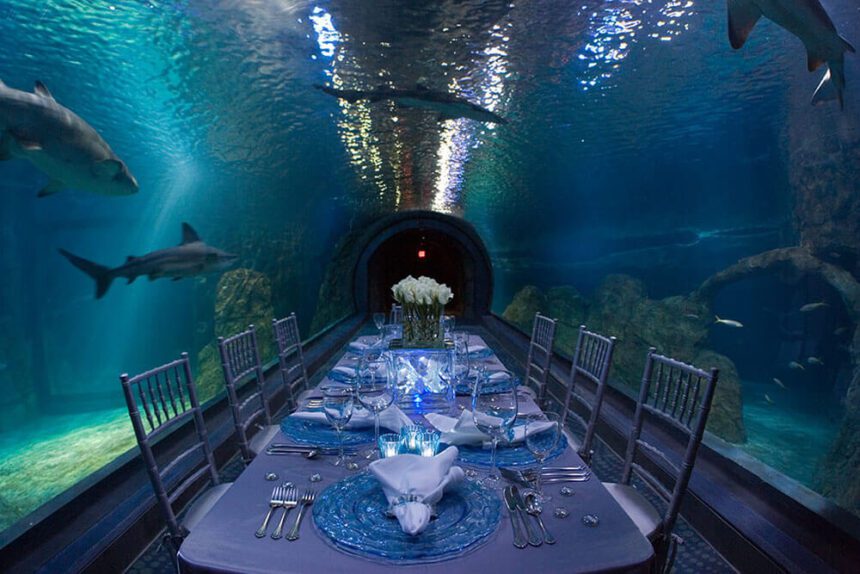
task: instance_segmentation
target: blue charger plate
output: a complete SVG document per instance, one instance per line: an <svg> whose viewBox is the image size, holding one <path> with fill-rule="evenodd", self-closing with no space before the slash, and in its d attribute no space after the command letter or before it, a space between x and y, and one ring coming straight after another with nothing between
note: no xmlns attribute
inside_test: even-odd
<svg viewBox="0 0 860 574"><path fill-rule="evenodd" d="M523 442L511 447L499 446L497 450L496 461L498 467L524 467L533 466L538 464L534 457ZM469 446L463 445L458 447L459 451L459 460L468 464L480 466L489 466L491 462L491 449L485 449L479 446ZM560 440L556 447L544 461L548 461L556 458L563 454L568 444L566 437L563 433ZM448 445L439 447L440 452Z"/></svg>
<svg viewBox="0 0 860 574"><path fill-rule="evenodd" d="M301 419L287 416L281 421L280 428L285 435L296 443L316 446L337 448L339 444L337 433L329 424ZM348 446L361 445L373 443L375 439L374 428L370 427L369 429L343 430L343 445Z"/></svg>
<svg viewBox="0 0 860 574"><path fill-rule="evenodd" d="M498 526L501 514L501 505L498 495L475 482L465 481L446 494L436 506L437 518L430 523L425 531L415 536L404 534L397 519L386 517L388 502L377 479L369 473L361 473L347 478L325 489L312 506L314 523L318 531L335 547L350 554L396 564L415 564L430 563L457 557L482 545Z"/></svg>

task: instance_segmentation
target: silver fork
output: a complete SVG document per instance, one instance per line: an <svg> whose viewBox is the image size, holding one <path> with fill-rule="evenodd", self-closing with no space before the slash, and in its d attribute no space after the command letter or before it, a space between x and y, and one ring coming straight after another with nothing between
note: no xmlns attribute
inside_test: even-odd
<svg viewBox="0 0 860 574"><path fill-rule="evenodd" d="M293 541L299 538L299 528L304 514L304 510L314 502L317 493L313 489L308 489L303 495L301 501L301 506L296 520L292 528L286 537L286 540Z"/></svg>
<svg viewBox="0 0 860 574"><path fill-rule="evenodd" d="M272 539L280 539L282 536L285 520L291 509L297 506L298 502L297 491L296 487L288 487L286 493L283 505L285 509L276 529L271 536Z"/></svg>
<svg viewBox="0 0 860 574"><path fill-rule="evenodd" d="M268 512L260 528L255 533L256 538L261 538L265 537L268 524L275 509L283 505L285 492L284 488L280 486L274 488L270 499Z"/></svg>

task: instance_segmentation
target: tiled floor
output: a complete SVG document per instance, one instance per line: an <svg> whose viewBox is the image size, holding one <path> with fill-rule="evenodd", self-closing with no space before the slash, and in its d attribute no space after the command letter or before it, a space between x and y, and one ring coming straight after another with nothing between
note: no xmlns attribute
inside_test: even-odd
<svg viewBox="0 0 860 574"><path fill-rule="evenodd" d="M682 518L676 526L675 531L685 543L679 548L674 570L677 574L713 574L732 573L736 571L716 551L693 530ZM174 572L174 566L168 549L161 546L156 540L126 572L136 574L168 574ZM622 465L621 458L598 440L593 461L593 471L603 481L615 481L620 477ZM221 476L223 481L232 481L242 472L243 466L240 459L236 458L222 469ZM633 484L642 491L656 507L662 509L664 505L660 498L646 487L642 482ZM500 348L487 333L479 331L493 348ZM503 353L499 353L501 360L506 364L516 364ZM312 377L312 383L316 384L322 376ZM326 372L326 367L320 371Z"/></svg>

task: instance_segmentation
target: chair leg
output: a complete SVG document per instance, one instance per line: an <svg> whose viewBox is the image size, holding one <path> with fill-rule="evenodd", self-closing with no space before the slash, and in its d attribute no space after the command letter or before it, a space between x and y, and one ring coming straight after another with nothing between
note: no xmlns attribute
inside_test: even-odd
<svg viewBox="0 0 860 574"><path fill-rule="evenodd" d="M678 546L684 544L684 540L676 534L673 533L667 536L663 535L654 543L655 556L654 568L651 570L657 574L670 574L674 565L677 554Z"/></svg>

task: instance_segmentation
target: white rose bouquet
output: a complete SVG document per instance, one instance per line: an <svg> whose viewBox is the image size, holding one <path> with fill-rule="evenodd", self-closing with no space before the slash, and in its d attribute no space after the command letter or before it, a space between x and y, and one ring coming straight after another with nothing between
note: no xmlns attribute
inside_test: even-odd
<svg viewBox="0 0 860 574"><path fill-rule="evenodd" d="M441 284L429 277L423 276L416 279L410 275L400 281L391 288L394 299L403 306L403 344L410 347L439 346L443 343L440 321L445 305L453 299L453 293L447 285Z"/></svg>

